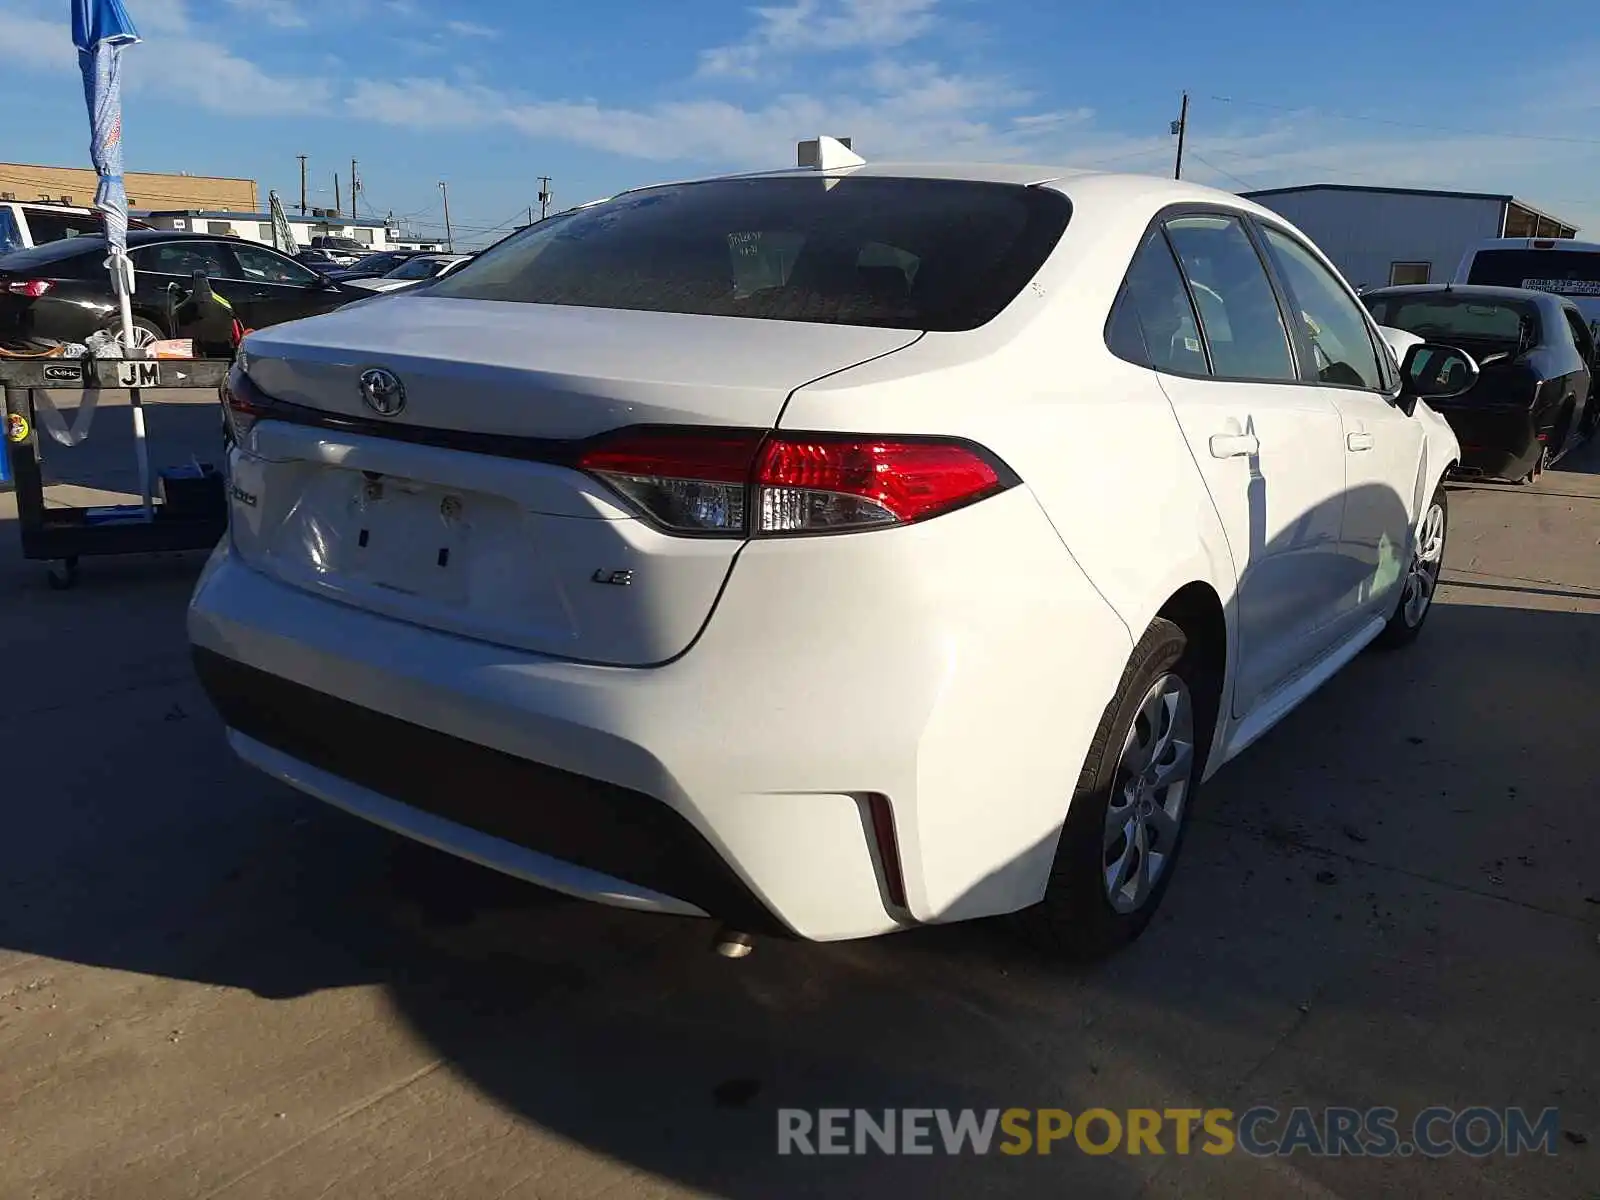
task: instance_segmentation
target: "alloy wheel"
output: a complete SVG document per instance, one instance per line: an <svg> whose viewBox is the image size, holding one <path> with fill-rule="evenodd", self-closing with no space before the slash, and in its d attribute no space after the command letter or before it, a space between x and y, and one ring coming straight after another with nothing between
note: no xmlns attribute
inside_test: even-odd
<svg viewBox="0 0 1600 1200"><path fill-rule="evenodd" d="M1195 762L1193 705L1188 687L1180 676L1168 673L1155 680L1144 696L1121 751L1106 816L1102 863L1105 892L1114 910L1125 914L1137 911L1146 903L1165 871L1175 851Z"/></svg>
<svg viewBox="0 0 1600 1200"><path fill-rule="evenodd" d="M1445 515L1443 506L1436 502L1431 504L1422 522L1411 564L1405 580L1402 604L1402 612L1407 627L1414 628L1419 626L1432 602L1442 568L1445 534Z"/></svg>

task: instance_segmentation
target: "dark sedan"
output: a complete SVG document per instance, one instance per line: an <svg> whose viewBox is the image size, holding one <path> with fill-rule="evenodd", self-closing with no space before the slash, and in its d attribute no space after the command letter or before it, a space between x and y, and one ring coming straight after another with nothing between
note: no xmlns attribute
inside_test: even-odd
<svg viewBox="0 0 1600 1200"><path fill-rule="evenodd" d="M132 305L138 339L142 342L180 335L171 325L173 299L185 297L193 290L196 271L205 274L213 292L230 303L235 318L248 330L326 312L367 294L351 291L269 247L237 239L153 230L128 233L128 248L137 275ZM96 331L120 329L118 307L104 263L108 251L102 237L80 237L49 243L0 257L0 342L44 339L81 343Z"/></svg>
<svg viewBox="0 0 1600 1200"><path fill-rule="evenodd" d="M1378 323L1463 349L1477 359L1482 372L1476 384L1457 398L1428 402L1452 425L1463 448L1461 474L1531 482L1551 463L1590 435L1600 414L1594 391L1597 368L1595 342L1581 313L1569 298L1517 288L1447 284L1388 287L1367 292L1361 298Z"/></svg>
<svg viewBox="0 0 1600 1200"><path fill-rule="evenodd" d="M387 250L369 254L348 267L334 267L325 272L330 279L341 282L357 279L366 279L382 277L425 252L410 250Z"/></svg>

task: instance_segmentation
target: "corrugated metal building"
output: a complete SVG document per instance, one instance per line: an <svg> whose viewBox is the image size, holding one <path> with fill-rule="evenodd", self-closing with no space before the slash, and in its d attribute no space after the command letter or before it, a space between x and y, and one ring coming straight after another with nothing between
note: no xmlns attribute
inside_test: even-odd
<svg viewBox="0 0 1600 1200"><path fill-rule="evenodd" d="M1330 184L1316 184L1246 192L1242 195L1282 215L1312 238L1356 287L1380 287L1391 283L1448 282L1467 248L1485 239L1504 237L1574 238L1577 228L1508 195Z"/></svg>

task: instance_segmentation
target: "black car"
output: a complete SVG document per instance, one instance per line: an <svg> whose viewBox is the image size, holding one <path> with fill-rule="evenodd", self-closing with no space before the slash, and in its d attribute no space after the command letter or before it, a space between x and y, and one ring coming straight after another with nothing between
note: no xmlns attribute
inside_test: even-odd
<svg viewBox="0 0 1600 1200"><path fill-rule="evenodd" d="M1461 474L1531 482L1551 463L1591 434L1600 415L1594 389L1599 368L1594 339L1578 307L1569 299L1548 293L1508 287L1445 284L1397 286L1371 290L1360 297L1378 323L1463 349L1478 361L1482 373L1474 386L1456 398L1428 402L1449 422L1463 448Z"/></svg>
<svg viewBox="0 0 1600 1200"><path fill-rule="evenodd" d="M330 279L337 281L382 277L411 259L429 252L415 250L386 250L369 254L348 267L335 267L325 272Z"/></svg>
<svg viewBox="0 0 1600 1200"><path fill-rule="evenodd" d="M128 233L128 249L137 277L131 305L139 338L144 341L181 335L171 325L174 300L192 294L196 272L204 273L213 292L228 302L236 319L249 330L329 311L366 294L350 291L297 261L266 246L234 238L151 230ZM0 342L45 339L81 343L96 331L120 329L118 305L104 264L108 251L103 237L79 237L45 244L0 257Z"/></svg>

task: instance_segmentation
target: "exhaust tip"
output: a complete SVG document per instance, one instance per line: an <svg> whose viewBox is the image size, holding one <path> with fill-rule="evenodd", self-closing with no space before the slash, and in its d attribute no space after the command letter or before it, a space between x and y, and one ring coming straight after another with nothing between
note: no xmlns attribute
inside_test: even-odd
<svg viewBox="0 0 1600 1200"><path fill-rule="evenodd" d="M754 942L752 936L740 931L724 928L717 933L713 942L713 948L719 956L730 959L740 959L748 956L753 952Z"/></svg>

